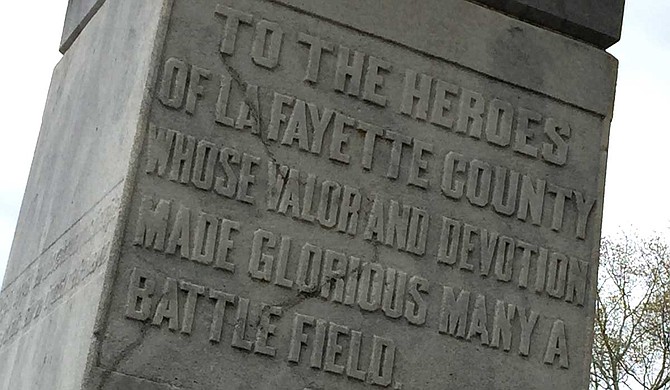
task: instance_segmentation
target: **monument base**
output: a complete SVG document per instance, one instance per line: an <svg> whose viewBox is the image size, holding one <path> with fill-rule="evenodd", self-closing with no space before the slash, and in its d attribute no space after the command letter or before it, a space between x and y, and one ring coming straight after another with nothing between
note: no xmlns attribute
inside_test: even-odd
<svg viewBox="0 0 670 390"><path fill-rule="evenodd" d="M614 94L617 61L599 48L464 0L385 1L332 0L121 0L74 2L64 34L65 55L55 72L0 301L0 389L440 389L587 389L607 144Z"/></svg>

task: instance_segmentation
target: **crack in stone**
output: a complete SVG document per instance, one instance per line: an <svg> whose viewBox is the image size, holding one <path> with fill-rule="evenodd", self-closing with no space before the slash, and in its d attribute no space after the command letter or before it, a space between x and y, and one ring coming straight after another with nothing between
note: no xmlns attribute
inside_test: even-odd
<svg viewBox="0 0 670 390"><path fill-rule="evenodd" d="M350 270L340 277L332 277L320 284L315 287L314 291L310 291L306 292L302 291L298 291L295 296L290 297L274 305L282 308L282 311L286 311L291 309L308 299L317 298L321 297L321 291L323 287L332 282L337 282L335 281L341 280L345 282L349 279L349 277L359 270L359 269L355 270Z"/></svg>
<svg viewBox="0 0 670 390"><path fill-rule="evenodd" d="M150 326L148 323L143 323L140 332L139 337L131 343L124 348L116 357L113 361L109 368L103 371L98 388L99 390L103 389L105 384L108 382L113 371L116 371L119 365L125 360L138 348L142 345L147 333Z"/></svg>
<svg viewBox="0 0 670 390"><path fill-rule="evenodd" d="M263 128L264 128L263 123L260 106L260 95L257 102L253 102L246 94L247 89L249 84L243 80L239 72L230 65L222 57L222 63L226 69L227 73L230 75L234 82L239 88L244 96L244 101L249 108L250 112L258 127L258 136L265 152L268 157L273 163L277 163L274 152L270 150L270 145L267 138L267 133L264 139Z"/></svg>

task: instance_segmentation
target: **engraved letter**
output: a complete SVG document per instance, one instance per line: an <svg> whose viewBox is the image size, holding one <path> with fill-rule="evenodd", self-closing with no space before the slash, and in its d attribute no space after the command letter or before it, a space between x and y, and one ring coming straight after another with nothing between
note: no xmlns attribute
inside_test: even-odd
<svg viewBox="0 0 670 390"><path fill-rule="evenodd" d="M367 224L363 235L364 239L371 241L374 239L378 242L383 243L384 241L384 202L379 195L375 194L373 205L369 215Z"/></svg>
<svg viewBox="0 0 670 390"><path fill-rule="evenodd" d="M230 93L232 85L232 77L226 75L222 75L221 78L217 100L215 110L215 122L225 126L232 127L234 126L234 119L227 116L229 103Z"/></svg>
<svg viewBox="0 0 670 390"><path fill-rule="evenodd" d="M276 325L271 323L272 317L279 317L282 313L282 307L274 306L263 304L261 306L261 315L254 346L254 353L262 354L273 357L276 355L276 348L268 345L268 340L270 336L275 334L276 329Z"/></svg>
<svg viewBox="0 0 670 390"><path fill-rule="evenodd" d="M539 317L538 313L531 310L529 315L530 316L526 317L526 312L525 308L517 307L517 311L519 315L519 319L521 328L520 340L519 345L519 354L523 356L528 356L530 349L531 338L537 323Z"/></svg>
<svg viewBox="0 0 670 390"><path fill-rule="evenodd" d="M173 331L177 331L179 324L178 291L178 285L176 280L168 277L165 282L161 296L152 321L152 324L160 327L166 318L169 320L169 329Z"/></svg>
<svg viewBox="0 0 670 390"><path fill-rule="evenodd" d="M395 359L395 342L390 339L384 338L374 335L373 340L372 354L369 371L369 376L372 384L374 384L385 387L391 385Z"/></svg>
<svg viewBox="0 0 670 390"><path fill-rule="evenodd" d="M176 215L172 230L168 239L165 252L169 254L175 254L178 246L180 249L180 256L185 259L188 259L191 254L190 247L191 242L190 221L190 209L182 205L181 204Z"/></svg>
<svg viewBox="0 0 670 390"><path fill-rule="evenodd" d="M217 217L213 215L201 212L196 225L194 237L194 243L191 258L194 261L208 265L213 264L216 241L219 225L219 221Z"/></svg>
<svg viewBox="0 0 670 390"><path fill-rule="evenodd" d="M486 137L488 142L501 146L509 146L511 139L511 135L513 115L513 108L510 103L496 98L491 101L486 126Z"/></svg>
<svg viewBox="0 0 670 390"><path fill-rule="evenodd" d="M428 165L428 161L423 159L424 152L428 153L432 153L434 148L433 144L424 142L414 138L413 146L413 150L411 164L409 172L408 184L426 189L429 185L428 179L422 178L422 172L426 171Z"/></svg>
<svg viewBox="0 0 670 390"><path fill-rule="evenodd" d="M485 111L485 105L483 96L479 93L465 89L462 89L457 123L455 131L458 133L469 134L472 138L480 139L481 137L483 125L483 115Z"/></svg>
<svg viewBox="0 0 670 390"><path fill-rule="evenodd" d="M348 377L362 381L366 381L366 372L359 368L359 363L361 350L362 336L362 332L354 330L351 330L351 339L348 359L346 373Z"/></svg>
<svg viewBox="0 0 670 390"><path fill-rule="evenodd" d="M390 63L373 56L369 56L368 64L362 98L365 100L385 108L387 101L387 97L378 93L378 89L382 88L384 83L384 79L380 72L381 71L389 72L392 67Z"/></svg>
<svg viewBox="0 0 670 390"><path fill-rule="evenodd" d="M349 134L344 132L345 127L353 127L356 121L352 118L339 113L335 113L335 117L330 148L329 159L341 162L345 164L349 164L351 157L350 155L345 153L342 149L349 141Z"/></svg>
<svg viewBox="0 0 670 390"><path fill-rule="evenodd" d="M393 142L392 143L391 154L389 158L389 163L388 170L385 177L392 179L397 179L399 174L399 170L402 159L402 155L403 145L412 145L412 138L401 133L389 130L386 130L385 134L385 138Z"/></svg>
<svg viewBox="0 0 670 390"><path fill-rule="evenodd" d="M180 285L181 289L187 292L187 297L184 306L184 312L182 322L181 333L190 335L192 331L198 296L204 295L205 291L205 287L182 281L181 280Z"/></svg>
<svg viewBox="0 0 670 390"><path fill-rule="evenodd" d="M452 107L452 103L448 95L456 96L458 94L459 90L458 86L438 79L436 80L435 95L432 112L430 119L430 122L448 129L452 128L455 120L446 116L447 112L451 111Z"/></svg>
<svg viewBox="0 0 670 390"><path fill-rule="evenodd" d="M572 199L572 191L568 189L557 186L552 184L548 184L547 191L551 193L555 193L555 198L553 211L551 229L557 232L560 231L563 224L565 204L566 199Z"/></svg>
<svg viewBox="0 0 670 390"><path fill-rule="evenodd" d="M536 180L536 185L534 188L530 176L524 175L522 177L521 192L518 211L517 218L523 221L527 221L529 210L533 225L541 226L544 203L544 198L546 185L546 181L539 179Z"/></svg>
<svg viewBox="0 0 670 390"><path fill-rule="evenodd" d="M429 281L416 275L411 277L409 281L408 294L411 298L406 300L405 307L405 317L409 323L419 326L425 324L426 320L428 302L422 297L421 293L427 294L429 290Z"/></svg>
<svg viewBox="0 0 670 390"><path fill-rule="evenodd" d="M466 171L466 163L463 158L463 155L455 152L448 152L444 161L444 167L441 186L441 190L446 196L456 200L458 200L463 196L465 183L462 181L454 179L455 173L459 172L462 173Z"/></svg>
<svg viewBox="0 0 670 390"><path fill-rule="evenodd" d="M499 166L495 166L495 177L492 204L496 212L508 216L513 215L516 209L517 203L517 196L519 188L519 180L520 176L519 172ZM504 199L506 193L507 197L507 200ZM509 179L507 179L508 175L509 171Z"/></svg>
<svg viewBox="0 0 670 390"><path fill-rule="evenodd" d="M240 23L251 24L252 20L252 15L240 11L221 5L217 5L216 10L216 14L226 17L226 21L225 25L224 34L220 47L221 53L231 55L234 53L238 29Z"/></svg>
<svg viewBox="0 0 670 390"><path fill-rule="evenodd" d="M389 267L386 271L384 290L382 304L382 308L386 316L390 318L399 318L403 315L404 303L405 303L404 299L407 283L407 273L397 270Z"/></svg>
<svg viewBox="0 0 670 390"><path fill-rule="evenodd" d="M383 136L384 131L379 127L360 121L358 123L358 130L365 133L364 147L361 165L368 171L372 169L372 164L374 156L375 146L377 138Z"/></svg>
<svg viewBox="0 0 670 390"><path fill-rule="evenodd" d="M392 247L395 245L397 249L405 249L407 245L407 233L409 225L411 211L411 207L408 205L402 205L402 213L400 213L400 204L395 200L391 200L388 215L388 223L386 233L385 244Z"/></svg>
<svg viewBox="0 0 670 390"><path fill-rule="evenodd" d="M201 83L203 79L205 80L209 80L211 76L211 72L205 69L201 68L197 66L193 66L191 70L188 92L186 100L186 105L185 110L188 114L193 115L195 114L198 98L203 96L204 91L204 87Z"/></svg>
<svg viewBox="0 0 670 390"><path fill-rule="evenodd" d="M558 356L561 368L568 369L569 367L569 359L565 328L565 323L561 320L556 320L553 324L544 359L544 364L554 364L556 356Z"/></svg>
<svg viewBox="0 0 670 390"><path fill-rule="evenodd" d="M154 208L154 201L151 197L144 196L141 202L133 244L147 248L153 247L154 250L161 251L164 249L167 230L167 224L171 206L171 202L163 199L158 199L158 203Z"/></svg>
<svg viewBox="0 0 670 390"><path fill-rule="evenodd" d="M239 184L236 199L249 204L254 204L255 198L249 194L249 187L255 183L255 175L252 174L253 165L259 165L261 160L260 158L255 156L244 153L242 158L242 162L240 170Z"/></svg>
<svg viewBox="0 0 670 390"><path fill-rule="evenodd" d="M141 270L134 268L131 274L128 292L125 315L128 318L141 321L145 321L151 317L152 299L151 297L154 293L155 285L155 281L150 278L148 274Z"/></svg>
<svg viewBox="0 0 670 390"><path fill-rule="evenodd" d="M249 273L252 278L269 282L271 281L274 260L274 256L263 253L263 243L267 241L267 248L273 248L276 246L277 240L276 236L271 232L259 229L254 232L251 254L249 262Z"/></svg>
<svg viewBox="0 0 670 390"><path fill-rule="evenodd" d="M256 26L256 31L254 40L252 46L251 55L252 59L257 65L272 69L278 66L284 33L279 24L265 20L261 20ZM269 38L269 46L267 42ZM268 48L266 53L266 47Z"/></svg>
<svg viewBox="0 0 670 390"><path fill-rule="evenodd" d="M323 51L332 53L334 49L334 45L331 43L313 36L300 32L298 35L298 42L309 46L309 53L308 62L304 79L305 82L318 83L318 78Z"/></svg>
<svg viewBox="0 0 670 390"><path fill-rule="evenodd" d="M384 282L384 269L380 264L367 262L363 265L359 284L358 297L358 303L361 309L372 312L377 310L381 307Z"/></svg>
<svg viewBox="0 0 670 390"><path fill-rule="evenodd" d="M268 123L267 136L268 140L277 140L279 137L280 128L281 124L287 121L287 116L283 113L283 107L292 105L295 99L293 97L281 94L275 92L273 101L271 109L271 114L269 124Z"/></svg>
<svg viewBox="0 0 670 390"><path fill-rule="evenodd" d="M452 265L456 264L458 256L458 249L460 237L461 225L459 221L443 216L442 219L442 226L440 244L438 251L437 262Z"/></svg>
<svg viewBox="0 0 670 390"><path fill-rule="evenodd" d="M416 207L412 207L411 217L409 226L409 230L407 240L407 246L405 250L416 255L422 256L425 252L428 232L429 220L429 215L427 211Z"/></svg>
<svg viewBox="0 0 670 390"><path fill-rule="evenodd" d="M462 338L466 337L467 315L470 297L470 292L462 289L456 300L453 287L443 286L443 295L441 311L440 315L439 332L445 334L449 334L456 337Z"/></svg>
<svg viewBox="0 0 670 390"><path fill-rule="evenodd" d="M591 213L595 205L596 199L588 196L584 196L580 191L574 191L576 206L577 204L577 212L578 216L576 228L576 234L577 238L584 240L586 237L586 232L588 220Z"/></svg>
<svg viewBox="0 0 670 390"><path fill-rule="evenodd" d="M411 69L407 69L405 73L404 85L402 99L402 103L400 108L400 112L408 116L423 120L426 120L428 116L430 92L431 92L432 78L429 76L421 73L419 79L419 84L417 87L417 72ZM417 100L416 109L414 109L415 104L415 100Z"/></svg>
<svg viewBox="0 0 670 390"><path fill-rule="evenodd" d="M353 63L350 63L350 48L341 45L339 46L336 72L334 82L335 90L353 96L359 96L360 91L363 68L365 57L364 53L354 50ZM349 79L348 87L345 88L347 79Z"/></svg>
<svg viewBox="0 0 670 390"><path fill-rule="evenodd" d="M231 272L235 272L235 264L228 261L228 257L229 251L233 249L234 243L231 238L232 231L240 231L240 222L224 219L223 219L221 224L218 248L214 268L216 268Z"/></svg>
<svg viewBox="0 0 670 390"><path fill-rule="evenodd" d="M554 252L549 255L546 290L547 294L555 298L561 298L565 295L568 263L569 262L568 257L560 253Z"/></svg>
<svg viewBox="0 0 670 390"><path fill-rule="evenodd" d="M490 165L484 162L477 160L472 160L470 166L468 177L467 197L471 204L483 207L487 205L489 201L492 176L492 170Z"/></svg>
<svg viewBox="0 0 670 390"><path fill-rule="evenodd" d="M480 339L482 345L489 345L489 334L487 328L487 322L486 301L485 296L478 294L474 305L474 309L472 313L470 326L468 331L467 340L470 340L474 336L479 335Z"/></svg>
<svg viewBox="0 0 670 390"><path fill-rule="evenodd" d="M210 290L210 298L216 301L212 318L212 323L210 329L210 333L209 340L213 342L219 343L221 339L224 321L225 309L227 304L234 305L235 297L234 295L213 289Z"/></svg>
<svg viewBox="0 0 670 390"><path fill-rule="evenodd" d="M166 61L163 72L163 77L161 82L161 86L159 94L159 99L165 106L176 109L182 108L186 91L186 86L188 74L188 65L184 62L176 58L172 57Z"/></svg>
<svg viewBox="0 0 670 390"><path fill-rule="evenodd" d="M349 328L345 326L331 323L328 332L328 341L327 341L324 365L324 371L330 372L338 374L342 374L345 369L344 365L337 364L337 357L343 353L343 347L338 342L340 335L349 335Z"/></svg>
<svg viewBox="0 0 670 390"><path fill-rule="evenodd" d="M214 169L217 161L218 151L213 143L203 140L197 143L193 173L191 180L196 187L203 190L208 190L212 187L214 180Z"/></svg>
<svg viewBox="0 0 670 390"><path fill-rule="evenodd" d="M167 171L168 162L175 138L176 134L176 131L158 127L150 122L148 132L147 163L145 169L146 173L155 173L162 177L164 177Z"/></svg>
<svg viewBox="0 0 670 390"><path fill-rule="evenodd" d="M519 108L519 110L515 137L515 141L513 147L514 151L515 151L537 159L539 151L537 147L528 144L528 141L534 139L534 133L531 128L531 124L539 125L542 121L542 117L539 113L523 108Z"/></svg>
<svg viewBox="0 0 670 390"><path fill-rule="evenodd" d="M502 340L502 349L507 352L511 350L512 328L511 321L513 320L516 310L516 306L512 304L505 305L504 301L497 300L496 304L493 327L491 338L491 347L496 348L501 348L501 338Z"/></svg>
<svg viewBox="0 0 670 390"><path fill-rule="evenodd" d="M311 293L317 291L319 284L319 277L321 269L322 259L322 249L319 247L306 242L302 248L299 260L296 284L300 292Z"/></svg>
<svg viewBox="0 0 670 390"><path fill-rule="evenodd" d="M331 296L331 292L333 289L333 281L334 283L334 290L332 294L332 301L337 302L343 302L344 296L345 280L347 265L348 262L344 253L337 252L330 250L326 250L324 258L323 273L321 280L321 297L328 300Z"/></svg>
<svg viewBox="0 0 670 390"><path fill-rule="evenodd" d="M293 320L292 333L289 350L288 362L299 363L303 345L307 345L308 335L304 333L305 325L314 326L315 321L314 317L296 313Z"/></svg>
<svg viewBox="0 0 670 390"><path fill-rule="evenodd" d="M567 285L566 298L566 302L573 302L580 306L584 306L586 291L586 287L588 279L588 274L589 264L576 258L570 257L569 266Z"/></svg>
<svg viewBox="0 0 670 390"><path fill-rule="evenodd" d="M570 137L571 133L570 125L566 122L557 120L553 118L548 118L544 130L551 143L543 143L542 148L542 155L545 160L556 165L562 166L566 164L567 160L569 145L564 137Z"/></svg>
<svg viewBox="0 0 670 390"><path fill-rule="evenodd" d="M238 307L231 345L236 348L251 351L253 343L250 340L244 339L247 327L249 307L250 303L249 299L243 298L239 298L238 303Z"/></svg>

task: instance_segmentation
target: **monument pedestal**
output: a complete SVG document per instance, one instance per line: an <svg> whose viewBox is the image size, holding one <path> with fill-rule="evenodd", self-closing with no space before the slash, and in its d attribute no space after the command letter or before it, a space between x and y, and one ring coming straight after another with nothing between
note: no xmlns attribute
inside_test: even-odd
<svg viewBox="0 0 670 390"><path fill-rule="evenodd" d="M389 1L212 0L72 1L63 41L64 57L56 69L0 300L0 389L437 389L445 386L468 389L587 389L608 134L618 62L601 49L602 41L582 43L569 31L543 29L520 13L518 19L463 0ZM590 20L589 31L605 31L613 41L617 33Z"/></svg>

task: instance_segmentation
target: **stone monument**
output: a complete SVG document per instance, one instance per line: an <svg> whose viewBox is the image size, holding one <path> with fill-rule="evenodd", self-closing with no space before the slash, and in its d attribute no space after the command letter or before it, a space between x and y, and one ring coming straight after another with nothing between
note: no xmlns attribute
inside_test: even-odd
<svg viewBox="0 0 670 390"><path fill-rule="evenodd" d="M587 389L609 126L613 108L617 61L604 50L619 39L624 0L476 0L71 0L60 50L65 54L55 70L0 300L0 389L527 389L560 390Z"/></svg>

